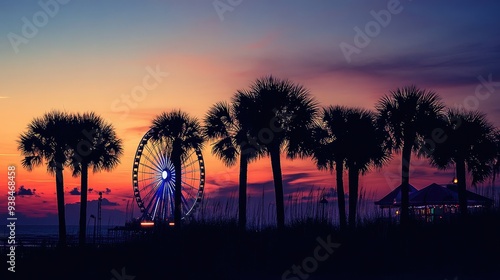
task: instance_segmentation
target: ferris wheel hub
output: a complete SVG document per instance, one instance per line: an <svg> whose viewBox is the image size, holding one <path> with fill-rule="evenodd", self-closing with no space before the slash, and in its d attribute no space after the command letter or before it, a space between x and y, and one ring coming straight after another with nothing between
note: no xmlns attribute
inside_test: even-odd
<svg viewBox="0 0 500 280"><path fill-rule="evenodd" d="M170 176L167 175L169 175L167 171L165 170L163 170L162 175L162 179L165 180Z"/></svg>

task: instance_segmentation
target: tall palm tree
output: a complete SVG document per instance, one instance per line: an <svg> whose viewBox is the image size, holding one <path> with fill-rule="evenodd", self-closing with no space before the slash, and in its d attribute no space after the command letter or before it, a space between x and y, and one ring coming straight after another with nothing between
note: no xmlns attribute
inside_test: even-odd
<svg viewBox="0 0 500 280"><path fill-rule="evenodd" d="M439 96L435 92L417 88L416 86L412 85L399 88L387 95L383 96L376 105L378 113L378 124L380 128L384 129L390 133L389 149L402 154L402 162L401 213L400 222L404 225L408 223L409 217L409 197L410 163L412 152L417 152L421 146L422 140L438 126L435 124L440 117L444 107Z"/></svg>
<svg viewBox="0 0 500 280"><path fill-rule="evenodd" d="M249 131L249 142L258 150L262 149L270 157L275 191L277 218L277 229L284 229L285 219L283 186L280 155L282 151L286 152L286 156L291 159L306 156L310 146L307 142L311 142L311 129L318 111L318 104L312 97L307 89L286 79L279 79L272 76L268 76L258 79L251 85L249 90L244 93L251 97L247 109L255 113L250 120Z"/></svg>
<svg viewBox="0 0 500 280"><path fill-rule="evenodd" d="M226 166L231 166L235 165L239 155L239 212L238 225L243 231L246 227L247 180L248 163L252 160L256 158L258 154L256 149L245 149L244 145L248 138L248 132L245 128L245 121L249 118L251 113L244 109L246 105L244 103L246 99L244 95L240 93L236 93L231 104L224 102L218 102L210 108L204 119L204 126L205 136L210 140L216 140L212 147L212 153L222 160Z"/></svg>
<svg viewBox="0 0 500 280"><path fill-rule="evenodd" d="M168 112L163 112L154 119L151 127L155 132L150 139L153 141L158 141L162 140L162 143L166 143L171 147L169 156L174 167L175 175L174 208L174 219L175 227L178 228L181 226L182 212L182 193L181 189L182 185L182 180L181 176L182 168L182 163L189 155L189 151L193 149L202 149L205 141L202 128L198 120L179 110L175 110Z"/></svg>
<svg viewBox="0 0 500 280"><path fill-rule="evenodd" d="M73 176L81 175L81 198L80 209L79 232L79 242L81 245L85 244L86 236L87 202L88 186L88 170L91 166L93 173L104 171L110 171L120 163L119 157L123 154L122 140L118 138L112 125L107 123L99 116L92 112L81 114L75 115L72 135L74 136L74 150L71 164L73 171Z"/></svg>
<svg viewBox="0 0 500 280"><path fill-rule="evenodd" d="M376 119L374 113L366 109L352 108L346 111L345 122L347 126L347 131L343 137L346 144L345 165L348 170L349 192L349 224L350 228L356 227L356 222L359 182L359 174L364 175L369 171L371 166L380 168L390 160L390 153L386 150L385 141L387 138L387 131L381 129L376 126Z"/></svg>
<svg viewBox="0 0 500 280"><path fill-rule="evenodd" d="M66 231L65 210L64 195L63 172L64 167L68 162L67 154L72 151L69 146L72 142L72 135L67 132L71 127L71 116L65 113L57 111L52 111L45 114L41 117L34 118L28 126L28 130L20 135L18 142L18 149L24 157L21 162L22 166L30 172L33 168L41 165L45 162L47 166L47 170L50 174L55 175L56 181L56 187L59 231L59 246L66 246Z"/></svg>
<svg viewBox="0 0 500 280"><path fill-rule="evenodd" d="M496 153L496 146L494 138L494 126L488 122L485 115L477 111L468 111L449 109L443 120L443 128L447 139L441 143L437 143L430 156L431 164L444 170L454 163L458 182L458 191L460 212L464 217L467 213L466 182L467 170L472 176L472 184L474 185L487 179L492 173L492 166L494 162Z"/></svg>
<svg viewBox="0 0 500 280"><path fill-rule="evenodd" d="M345 136L348 130L346 120L347 108L340 106L331 107L323 108L318 126L314 131L314 139L316 143L313 148L312 157L319 169L329 169L332 173L335 168L336 175L337 197L339 212L339 223L342 230L346 228L347 224L347 218L345 206L345 196L343 180L343 173L346 156L345 154L350 144Z"/></svg>

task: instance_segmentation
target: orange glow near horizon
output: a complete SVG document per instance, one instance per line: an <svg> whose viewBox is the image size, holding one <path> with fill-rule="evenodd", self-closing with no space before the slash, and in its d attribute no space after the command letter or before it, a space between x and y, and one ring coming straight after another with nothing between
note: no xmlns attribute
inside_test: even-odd
<svg viewBox="0 0 500 280"><path fill-rule="evenodd" d="M89 173L89 202L95 202L101 190L107 202L103 207L120 219L132 212L137 216L139 211L133 198L132 177L133 158L140 140L148 130L153 119L161 113L179 109L201 121L210 107L217 102L228 101L239 90L245 90L258 78L269 74L305 86L321 106L340 105L374 110L377 100L400 86L415 84L424 89L436 91L449 108L464 105L482 82L476 77L496 81L495 68L484 62L498 61L488 47L478 48L475 37L461 36L451 39L445 28L416 30L414 22L391 26L348 62L338 46L342 42L353 42L353 27L366 21L359 9L362 5L346 1L342 4L325 1L312 5L297 2L286 7L265 2L242 5L222 23L211 4L193 6L180 1L158 1L154 4L117 5L110 3L95 6L76 2L60 10L61 14L50 18L50 23L16 52L11 47L6 36L0 52L2 63L0 70L0 117L3 125L0 140L0 175L11 165L16 166L17 188L24 187L26 193L17 197L17 211L28 217L54 219L56 212L55 177L47 172L45 163L29 172L22 167L17 141L32 120L52 110L74 113L93 111L114 126L117 136L123 140L124 153L118 166L110 172ZM281 162L285 195L306 198L311 189L335 188L335 172L318 170L310 158L291 160L283 156ZM211 142L202 150L206 168L205 197L211 199L237 197L239 165L228 167L211 154ZM374 169L360 178L360 187L371 197L378 199L399 185L401 181L401 155L395 155L388 165L379 170ZM266 202L273 199L273 177L269 157L248 164L248 194L251 198L266 196ZM452 175L450 170L443 171L430 167L427 160L411 157L411 184L420 189L432 183L447 183ZM10 3L0 13L4 12L5 22L0 28L5 34L21 31L23 17L40 8L36 3ZM68 223L78 224L80 178L72 177L70 168L64 170L65 203L68 208ZM487 95L484 86L477 106L496 126L500 126L500 93ZM462 52L455 65L446 46L471 46ZM6 215L6 192L0 194L0 215ZM428 41L429 30L442 37L445 41ZM6 177L0 177L0 189L6 190ZM443 15L426 14L434 20L443 21ZM485 57L472 64L480 50ZM400 40L407 32L420 41L407 38ZM262 16L264 7L269 15L276 13L277 17ZM348 182L346 174L344 181L346 192ZM289 12L295 13L301 17L289 16ZM480 27L478 34L488 29ZM445 45L436 51L435 45Z"/></svg>

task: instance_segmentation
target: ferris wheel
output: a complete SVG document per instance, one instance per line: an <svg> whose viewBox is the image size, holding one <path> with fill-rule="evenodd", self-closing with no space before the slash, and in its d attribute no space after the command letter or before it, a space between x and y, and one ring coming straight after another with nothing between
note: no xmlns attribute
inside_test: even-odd
<svg viewBox="0 0 500 280"><path fill-rule="evenodd" d="M138 146L134 159L132 176L134 197L142 214L141 220L159 222L169 222L174 220L174 207L175 179L177 175L175 172L175 168L170 158L172 147L165 139L153 140L152 137L155 133L154 129L150 129L142 138ZM183 220L191 217L201 202L203 196L205 181L205 168L202 154L199 149L190 149L182 164L181 168L182 216Z"/></svg>

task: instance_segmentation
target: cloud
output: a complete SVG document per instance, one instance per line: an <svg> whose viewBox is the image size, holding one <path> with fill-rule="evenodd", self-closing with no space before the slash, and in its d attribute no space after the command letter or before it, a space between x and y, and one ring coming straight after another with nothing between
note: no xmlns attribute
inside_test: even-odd
<svg viewBox="0 0 500 280"><path fill-rule="evenodd" d="M36 190L37 189L30 190L32 189L27 189L22 185L22 187L21 185L18 191L17 194L18 195L22 196L26 195L30 196L35 194Z"/></svg>
<svg viewBox="0 0 500 280"><path fill-rule="evenodd" d="M140 133L145 134L150 130L150 126L149 125L147 126L139 126L127 128L125 131L129 134L132 133Z"/></svg>
<svg viewBox="0 0 500 280"><path fill-rule="evenodd" d="M332 67L331 70L340 70L353 72L378 78L388 77L393 80L408 81L419 84L425 84L429 86L453 86L477 84L477 74L493 73L493 75L500 73L500 66L495 62L500 59L499 44L495 46L488 46L481 44L469 44L471 45L457 46L451 49L440 49L424 52L416 52L407 54L391 55L377 59L354 65L336 67Z"/></svg>
<svg viewBox="0 0 500 280"><path fill-rule="evenodd" d="M105 188L105 190L96 190L92 188L89 188L89 193L94 193L98 194L100 192L104 193L102 194L107 194L111 193L111 189L109 188Z"/></svg>
<svg viewBox="0 0 500 280"><path fill-rule="evenodd" d="M274 73L292 78L299 77L303 79L312 79L316 77L330 77L339 75L355 77L365 77L392 83L396 81L406 84L410 83L429 87L474 85L478 84L477 76L492 74L494 78L500 76L500 65L496 62L500 60L500 40L492 43L479 43L457 44L451 47L440 47L424 50L410 50L402 51L398 50L386 51L348 64L343 57L339 58L332 58L330 50L322 50L316 53L304 55L299 55L281 58L266 56L259 58L253 63L254 67L248 74L261 75L257 73Z"/></svg>
<svg viewBox="0 0 500 280"><path fill-rule="evenodd" d="M81 193L78 189L78 188L75 187L75 188L68 193L71 195L81 195Z"/></svg>
<svg viewBox="0 0 500 280"><path fill-rule="evenodd" d="M109 201L107 198L103 198L101 204L103 206L116 206L120 205L118 203Z"/></svg>

